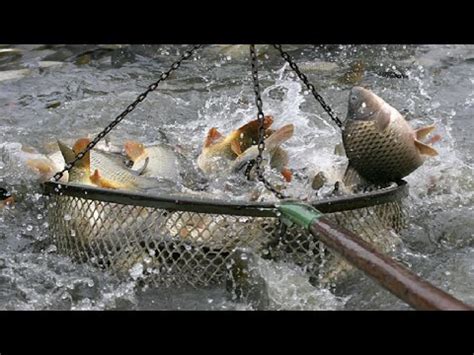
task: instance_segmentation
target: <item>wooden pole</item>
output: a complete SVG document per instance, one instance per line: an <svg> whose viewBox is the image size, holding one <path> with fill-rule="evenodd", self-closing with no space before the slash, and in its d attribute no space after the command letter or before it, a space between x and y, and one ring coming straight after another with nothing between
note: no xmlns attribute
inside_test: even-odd
<svg viewBox="0 0 474 355"><path fill-rule="evenodd" d="M389 257L379 252L371 245L352 232L338 225L324 217L320 212L308 205L289 202L277 207L285 217L305 227L318 239L353 265L364 272L390 292L416 309L421 310L473 310L473 308L433 285L415 274L403 265Z"/></svg>

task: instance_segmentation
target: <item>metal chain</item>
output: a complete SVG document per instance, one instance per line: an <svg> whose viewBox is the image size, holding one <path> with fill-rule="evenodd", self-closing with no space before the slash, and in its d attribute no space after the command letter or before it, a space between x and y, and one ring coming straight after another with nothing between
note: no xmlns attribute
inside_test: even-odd
<svg viewBox="0 0 474 355"><path fill-rule="evenodd" d="M258 109L258 113L257 117L259 122L258 139L258 155L255 160L255 164L257 176L260 181L264 183L265 187L274 194L277 198L282 199L287 197L277 190L270 182L266 180L263 174L264 169L262 165L261 165L263 158L262 156L265 148L265 135L264 122L263 103L260 95L260 91L258 77L258 70L257 57L255 49L255 45L250 45L250 52L252 71L252 75L256 100L256 104ZM248 167L246 171L247 177L250 171Z"/></svg>
<svg viewBox="0 0 474 355"><path fill-rule="evenodd" d="M78 161L83 158L86 153L88 152L103 138L119 123L131 112L135 109L137 105L145 99L149 93L155 90L160 82L166 80L172 72L179 68L182 62L190 57L194 51L201 47L201 45L195 45L190 49L188 50L175 62L171 66L167 71L162 73L159 79L154 83L150 85L147 90L138 96L136 100L132 103L121 113L102 131L89 143L83 151L79 152L71 162L67 162L63 170L58 172L53 176L52 180L56 182L60 180L65 172L71 170Z"/></svg>
<svg viewBox="0 0 474 355"><path fill-rule="evenodd" d="M308 80L307 76L300 71L296 63L292 59L290 55L287 52L283 51L281 44L274 44L273 46L278 50L283 58L288 62L290 66L300 79L306 86L311 92L315 98L321 105L326 112L336 124L340 128L342 128L343 124L341 120L337 117L336 113L332 110L330 106L326 104L324 100L316 91L314 86Z"/></svg>

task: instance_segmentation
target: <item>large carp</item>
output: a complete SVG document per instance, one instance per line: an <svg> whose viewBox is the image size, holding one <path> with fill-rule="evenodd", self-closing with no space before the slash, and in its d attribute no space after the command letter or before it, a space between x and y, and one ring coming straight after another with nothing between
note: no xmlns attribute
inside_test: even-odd
<svg viewBox="0 0 474 355"><path fill-rule="evenodd" d="M347 185L358 175L369 182L381 184L400 180L422 165L426 157L438 155L437 151L428 144L440 139L438 134L425 144L420 141L436 128L434 124L414 130L398 111L372 92L361 87L354 87L350 93L347 117L343 131L343 143L349 162L344 181Z"/></svg>

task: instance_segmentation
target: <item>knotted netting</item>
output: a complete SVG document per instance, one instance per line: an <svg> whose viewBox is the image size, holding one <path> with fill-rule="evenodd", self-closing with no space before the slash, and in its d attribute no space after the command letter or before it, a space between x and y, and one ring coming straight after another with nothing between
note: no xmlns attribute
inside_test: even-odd
<svg viewBox="0 0 474 355"><path fill-rule="evenodd" d="M74 261L88 263L123 277L130 277L130 270L139 270L145 281L152 284L170 286L189 284L196 287L219 284L225 281L232 255L237 250L249 250L263 258L294 263L304 268L312 278L323 279L347 269L347 265L308 232L295 225L288 227L281 219L273 203L246 203L178 196L156 196L70 184L45 183L48 196L49 224L53 241L60 253L71 257ZM407 194L407 185L402 183L376 191L328 199L312 203L315 207L337 223L351 230L383 252L390 251L396 241L396 234L404 225L402 198Z"/></svg>

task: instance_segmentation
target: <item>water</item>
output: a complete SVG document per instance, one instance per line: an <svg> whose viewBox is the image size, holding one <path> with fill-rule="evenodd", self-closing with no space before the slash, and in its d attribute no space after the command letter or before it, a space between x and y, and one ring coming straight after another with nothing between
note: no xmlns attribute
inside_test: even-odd
<svg viewBox="0 0 474 355"><path fill-rule="evenodd" d="M18 202L12 208L0 210L0 309L252 309L249 305L232 302L222 289L153 289L141 286L137 270L132 270L135 277L126 282L84 265L73 264L45 242L48 232L43 200L34 173L26 171L21 160L21 145L33 147L42 153L57 137L69 141L101 130L184 52L186 46L115 45L52 46L18 45L16 53L1 51L12 46L0 46L0 186L16 194ZM414 271L467 303L474 304L474 243L473 206L474 194L472 120L474 109L474 46L381 46L291 46L287 48L325 99L342 118L346 114L348 90L356 83L369 87L401 111L414 126L435 123L443 139L435 146L441 155L430 160L406 179L410 185L410 195L407 200L410 224L401 234L404 244L396 256ZM208 129L213 126L225 133L256 115L247 48L216 46L205 46L196 57L186 62L111 133L111 141L119 143L126 139L154 142L164 135L180 146L194 165ZM345 159L333 156L334 146L341 141L340 134L313 97L304 89L291 70L269 46L259 46L262 61L260 76L265 113L274 115L276 128L291 122L295 125L295 136L286 143L290 156L290 168L301 173L287 192L293 196L308 197L307 176ZM343 295L312 287L299 268L262 261L258 267L269 284L270 309L408 309L408 307L359 272L344 285ZM217 194L220 187L211 185Z"/></svg>

